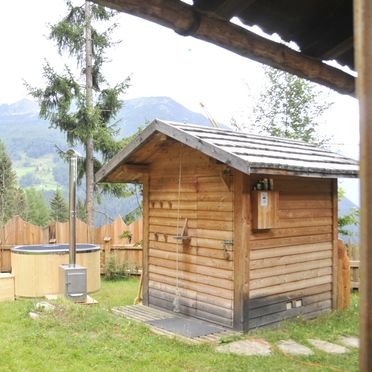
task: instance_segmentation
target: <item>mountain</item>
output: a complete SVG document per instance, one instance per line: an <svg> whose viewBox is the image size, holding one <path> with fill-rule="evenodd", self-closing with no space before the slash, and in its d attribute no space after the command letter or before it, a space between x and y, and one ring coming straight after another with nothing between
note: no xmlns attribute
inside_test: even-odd
<svg viewBox="0 0 372 372"><path fill-rule="evenodd" d="M49 154L55 154L55 146L62 148L66 148L65 134L56 129L50 128L48 122L41 120L38 116L39 108L37 103L27 99L23 99L11 105L5 104L0 105L0 137L6 146L8 152L13 160L18 160L22 158L24 154L33 159L36 159ZM135 133L139 128L144 126L156 118L203 125L211 125L205 116L191 111L172 99L167 97L143 97L124 101L123 107L119 112L115 121L119 130L119 137L126 137Z"/></svg>
<svg viewBox="0 0 372 372"><path fill-rule="evenodd" d="M138 98L124 101L124 105L117 116L122 120L117 124L121 129L120 135L127 137L135 133L140 126L143 126L156 118L165 120L183 122L209 126L211 125L208 119L203 115L191 111L169 97L147 97L143 98Z"/></svg>
<svg viewBox="0 0 372 372"><path fill-rule="evenodd" d="M346 197L344 197L339 201L338 206L338 215L340 216L344 216L350 214L350 212L354 209L359 210L359 207ZM348 236L344 236L340 234L342 239L345 243L347 243L351 240L353 244L358 245L360 240L359 234L359 226L352 225L348 225L343 228L346 230L352 235Z"/></svg>
<svg viewBox="0 0 372 372"><path fill-rule="evenodd" d="M23 99L13 104L0 104L0 139L5 145L8 153L11 158L21 186L26 187L33 186L43 189L47 199L51 197L58 184L62 186L67 197L68 177L68 165L59 158L56 151L56 146L65 150L68 146L65 138L65 134L57 129L50 128L49 123L39 118L39 108L37 103L27 99ZM127 137L137 132L139 128L144 126L156 118L203 125L210 125L208 119L202 115L191 111L169 97L143 97L124 101L123 107L118 114L116 120L119 131L118 137ZM138 203L137 198L128 198L124 200L112 202L112 200L105 197L97 208L101 209L112 217L116 217L119 213L124 215L135 209ZM97 213L97 223L104 222L103 214ZM83 199L84 190L83 185L78 192Z"/></svg>

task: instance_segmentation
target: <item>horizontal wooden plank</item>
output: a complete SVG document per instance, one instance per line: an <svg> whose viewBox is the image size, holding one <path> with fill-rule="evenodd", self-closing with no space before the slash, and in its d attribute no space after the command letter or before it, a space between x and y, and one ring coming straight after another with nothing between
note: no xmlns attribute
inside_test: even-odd
<svg viewBox="0 0 372 372"><path fill-rule="evenodd" d="M292 264L298 263L302 263L310 261L328 258L332 258L332 251L330 246L329 249L313 252L309 252L301 254L296 254L288 256L282 256L270 258L266 258L255 260L251 260L250 265L252 272L256 269L268 270L270 271L278 266L280 267Z"/></svg>
<svg viewBox="0 0 372 372"><path fill-rule="evenodd" d="M226 211L222 212L216 211L211 211L199 210L198 209L197 214L198 219L208 220L217 221L232 221L233 217L233 213L227 212Z"/></svg>
<svg viewBox="0 0 372 372"><path fill-rule="evenodd" d="M318 260L289 264L281 265L273 267L265 268L261 268L254 270L250 270L250 279L252 280L254 279L265 278L285 274L293 273L296 272L309 270L317 268L328 267L332 267L332 260L330 256L329 258Z"/></svg>
<svg viewBox="0 0 372 372"><path fill-rule="evenodd" d="M281 247L266 249L262 249L252 250L250 254L251 260L284 256L314 252L319 251L324 251L332 249L332 242L324 242L322 243L304 244Z"/></svg>
<svg viewBox="0 0 372 372"><path fill-rule="evenodd" d="M150 202L155 201L176 201L180 200L185 201L196 201L197 199L197 193L195 192L166 192L160 191L162 192L151 190L150 194L149 195Z"/></svg>
<svg viewBox="0 0 372 372"><path fill-rule="evenodd" d="M185 306L203 311L220 317L225 318L230 320L232 317L232 309L227 309L212 305L213 304L206 303L196 299L191 299L184 296L180 293L180 305ZM173 293L169 293L165 291L161 291L150 287L149 290L149 296L154 297L168 301L172 303L177 294Z"/></svg>
<svg viewBox="0 0 372 372"><path fill-rule="evenodd" d="M331 283L332 279L332 275L327 275L323 276L314 276L314 277L289 283L281 284L274 286L263 288L255 289L250 291L250 297L252 298L270 296L268 295L282 294L286 292L318 285L320 284Z"/></svg>
<svg viewBox="0 0 372 372"><path fill-rule="evenodd" d="M224 250L224 244L223 240L210 239L206 238L197 238L196 240L195 238L196 244L199 247L209 248L218 249ZM231 250L233 249L228 247L228 248L226 249ZM193 243L193 239L191 242Z"/></svg>
<svg viewBox="0 0 372 372"><path fill-rule="evenodd" d="M330 179L319 178L289 177L281 176L283 177L276 177L274 187L278 190L282 192L291 193L298 193L296 192L306 193L310 192L315 193L324 193L331 192L331 183Z"/></svg>
<svg viewBox="0 0 372 372"><path fill-rule="evenodd" d="M177 218L178 216L178 212L177 210L165 209L161 209L159 208L155 209L150 206L149 211L149 215L150 217L154 217ZM180 210L179 213L179 217L182 219L188 218L189 219L196 219L197 217L197 211L195 210L192 211L188 210Z"/></svg>
<svg viewBox="0 0 372 372"><path fill-rule="evenodd" d="M197 199L200 201L206 201L225 202L232 202L233 198L233 193L228 191L199 191L197 194Z"/></svg>
<svg viewBox="0 0 372 372"><path fill-rule="evenodd" d="M198 229L228 231L230 232L233 231L233 222L231 221L226 221L208 220L198 219L197 222L197 227Z"/></svg>
<svg viewBox="0 0 372 372"><path fill-rule="evenodd" d="M321 192L311 193L302 192L298 193L290 193L283 189L280 193L280 201L278 202L298 202L319 201L327 201L331 199L331 192L319 193Z"/></svg>
<svg viewBox="0 0 372 372"><path fill-rule="evenodd" d="M199 239L207 239L222 240L220 241L227 240L232 240L232 231L215 230L199 229L188 228L187 233L188 236L193 237ZM172 236L178 235L181 231L183 227L183 222L181 220L177 230L177 226L156 225L150 223L149 228L150 233L166 234Z"/></svg>
<svg viewBox="0 0 372 372"><path fill-rule="evenodd" d="M217 278L210 276L182 271L177 271L173 269L158 266L151 264L149 266L149 272L167 276L175 279L177 278L187 280L191 282L206 284L218 288L232 290L233 286L233 281L225 279Z"/></svg>
<svg viewBox="0 0 372 372"><path fill-rule="evenodd" d="M163 217L154 217L150 216L149 220L149 224L152 225L164 226L171 227L183 226L184 222L184 218L177 219L177 217L173 218ZM196 228L197 226L197 220L195 219L188 219L187 224L188 228Z"/></svg>
<svg viewBox="0 0 372 372"><path fill-rule="evenodd" d="M222 180L222 178L221 178L216 181L217 182L201 183L198 179L198 191L202 193L207 192L225 192L229 191L228 187L226 185Z"/></svg>
<svg viewBox="0 0 372 372"><path fill-rule="evenodd" d="M218 248L205 248L195 245L197 243L196 239L191 239L191 245L186 248L188 250L182 251L190 255L201 257L205 257L205 258L213 260L214 258L224 260L228 263L231 262L224 257L224 251L219 241ZM175 242L166 242L158 240L160 241L150 240L149 245L151 249L157 249L169 252L176 252ZM233 255L233 251L229 253ZM150 236L151 239L151 233Z"/></svg>
<svg viewBox="0 0 372 372"><path fill-rule="evenodd" d="M279 209L278 214L279 219L301 218L327 217L331 217L332 215L332 209L330 208L319 208L315 209Z"/></svg>
<svg viewBox="0 0 372 372"><path fill-rule="evenodd" d="M187 280L180 278L179 281L179 287L195 291L201 293L212 295L223 299L232 300L233 296L233 292L231 290L227 289L214 287L214 286ZM176 281L174 277L170 277L162 274L158 274L150 271L149 276L149 280L152 281L169 285L176 286Z"/></svg>
<svg viewBox="0 0 372 372"><path fill-rule="evenodd" d="M180 200L182 201L167 202L153 201L149 203L150 210L151 209L159 209L170 210L174 210L178 211L178 209L183 210L197 210L197 202L195 201L184 201Z"/></svg>
<svg viewBox="0 0 372 372"><path fill-rule="evenodd" d="M261 278L250 280L250 288L252 291L264 288L270 290L271 287L285 284L288 285L293 282L295 282L322 276L329 275L332 273L332 266L328 266L314 269L309 269L305 271L296 272L268 277Z"/></svg>
<svg viewBox="0 0 372 372"><path fill-rule="evenodd" d="M332 201L330 195L328 199L329 200L284 200L283 198L279 198L279 209L282 210L303 209L328 209L332 208Z"/></svg>
<svg viewBox="0 0 372 372"><path fill-rule="evenodd" d="M251 236L251 240L267 239L276 238L303 236L315 235L328 233L332 233L332 225L314 226L301 227L281 228L275 228L268 230L263 231L253 232Z"/></svg>
<svg viewBox="0 0 372 372"><path fill-rule="evenodd" d="M319 243L324 243L332 241L332 233L322 234L315 235L294 237L282 238L275 238L269 239L255 240L251 241L251 250L259 250L276 247L292 246Z"/></svg>
<svg viewBox="0 0 372 372"><path fill-rule="evenodd" d="M208 201L198 201L197 203L197 207L198 211L206 211L227 212L232 212L233 208L233 205L231 201L222 202Z"/></svg>
<svg viewBox="0 0 372 372"><path fill-rule="evenodd" d="M226 270L218 268L212 267L208 267L187 262L182 262L178 261L178 270L186 274L187 273L204 275L210 277L218 278L232 281L233 278L233 274L231 270ZM155 257L150 255L149 259L149 263L152 265L158 266L163 268L167 268L177 270L177 264L176 260L171 260Z"/></svg>
<svg viewBox="0 0 372 372"><path fill-rule="evenodd" d="M272 325L287 319L303 315L304 314L311 313L315 311L323 310L331 308L331 300L323 300L325 301L316 302L310 305L297 308L293 308L289 310L259 317L256 318L249 321L249 328L252 329L266 325Z"/></svg>
<svg viewBox="0 0 372 372"><path fill-rule="evenodd" d="M299 298L303 298L307 296L316 295L327 292L330 293L332 288L332 283L325 283L327 284L322 284L294 290L281 294L277 295L262 297L249 300L249 309L252 310L257 308L264 307L274 304L281 303L285 303L292 300Z"/></svg>
<svg viewBox="0 0 372 372"><path fill-rule="evenodd" d="M360 261L358 260L350 260L350 268L359 268L360 266Z"/></svg>
<svg viewBox="0 0 372 372"><path fill-rule="evenodd" d="M276 303L254 309L250 309L249 314L248 312L249 319L252 319L263 316L280 312L287 311L286 307L288 301L286 302L281 301ZM307 306L314 303L327 300L331 300L332 294L331 290L326 292L318 293L314 295L306 296L300 296L295 299L301 299L303 303L303 306Z"/></svg>
<svg viewBox="0 0 372 372"><path fill-rule="evenodd" d="M179 287L178 290L182 296L191 299L201 301L205 303L211 304L218 307L227 309L231 311L233 307L232 300L223 299L223 298L204 293ZM165 292L172 294L176 293L176 286L166 284L153 281L150 280L149 287Z"/></svg>
<svg viewBox="0 0 372 372"><path fill-rule="evenodd" d="M179 186L178 181L173 183L166 183L168 182L160 183L154 183L152 180L152 176L150 179L150 194L153 192L169 192L178 193L179 189ZM189 183L183 180L182 181L181 183L180 192L184 193L193 192L195 193L197 190L196 178L195 181Z"/></svg>
<svg viewBox="0 0 372 372"><path fill-rule="evenodd" d="M233 238L233 233L232 231L218 230L212 230L202 229L198 228L197 230L196 228L196 236L199 243L199 240L204 238L209 239L222 240L220 241L227 240L232 240Z"/></svg>
<svg viewBox="0 0 372 372"><path fill-rule="evenodd" d="M278 220L277 224L277 228L286 228L297 227L316 226L331 225L332 223L332 217L313 217L311 218L298 218L294 219L292 218L286 219L282 218Z"/></svg>
<svg viewBox="0 0 372 372"><path fill-rule="evenodd" d="M203 265L209 267L217 268L233 271L233 261L228 261L224 259L219 259L212 257L208 257L210 256L205 257L198 255L193 255L189 253L189 250L185 251L178 252L178 257L179 261L190 264L194 264ZM150 244L150 249L149 256L175 261L177 258L177 253L174 251L167 251L156 249L151 248Z"/></svg>
<svg viewBox="0 0 372 372"><path fill-rule="evenodd" d="M210 177L215 176L217 172L215 167L211 167L200 164L196 165L190 164L182 164L182 177L189 177L197 174L201 176ZM150 175L155 174L159 174L159 173L171 175L178 175L179 169L179 165L173 164L168 164L165 162L159 162L159 164L155 165L155 160L150 167Z"/></svg>

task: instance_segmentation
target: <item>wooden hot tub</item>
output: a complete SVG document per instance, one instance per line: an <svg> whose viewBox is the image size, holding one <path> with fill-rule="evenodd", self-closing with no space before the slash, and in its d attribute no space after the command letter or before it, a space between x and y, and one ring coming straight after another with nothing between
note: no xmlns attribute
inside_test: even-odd
<svg viewBox="0 0 372 372"><path fill-rule="evenodd" d="M16 246L11 251L12 274L15 276L15 297L42 297L49 294L59 294L59 265L64 264L68 264L69 260L68 247L67 243L57 245L34 245ZM100 247L92 244L76 244L76 263L87 268L87 289L88 293L94 292L100 290Z"/></svg>

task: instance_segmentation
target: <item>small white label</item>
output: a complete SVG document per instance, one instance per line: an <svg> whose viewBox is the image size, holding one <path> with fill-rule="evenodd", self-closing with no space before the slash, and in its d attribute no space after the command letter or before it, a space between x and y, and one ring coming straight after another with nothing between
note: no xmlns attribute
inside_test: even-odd
<svg viewBox="0 0 372 372"><path fill-rule="evenodd" d="M268 205L268 193L266 192L262 192L261 194L260 201L260 205L263 207L267 207Z"/></svg>

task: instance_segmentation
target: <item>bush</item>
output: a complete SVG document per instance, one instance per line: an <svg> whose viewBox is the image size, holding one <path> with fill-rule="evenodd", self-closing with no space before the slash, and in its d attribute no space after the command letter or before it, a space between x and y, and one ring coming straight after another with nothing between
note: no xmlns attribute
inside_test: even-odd
<svg viewBox="0 0 372 372"><path fill-rule="evenodd" d="M128 278L131 272L130 267L128 263L120 264L117 259L115 255L112 254L107 257L105 264L105 278L108 280L117 280L121 279Z"/></svg>

